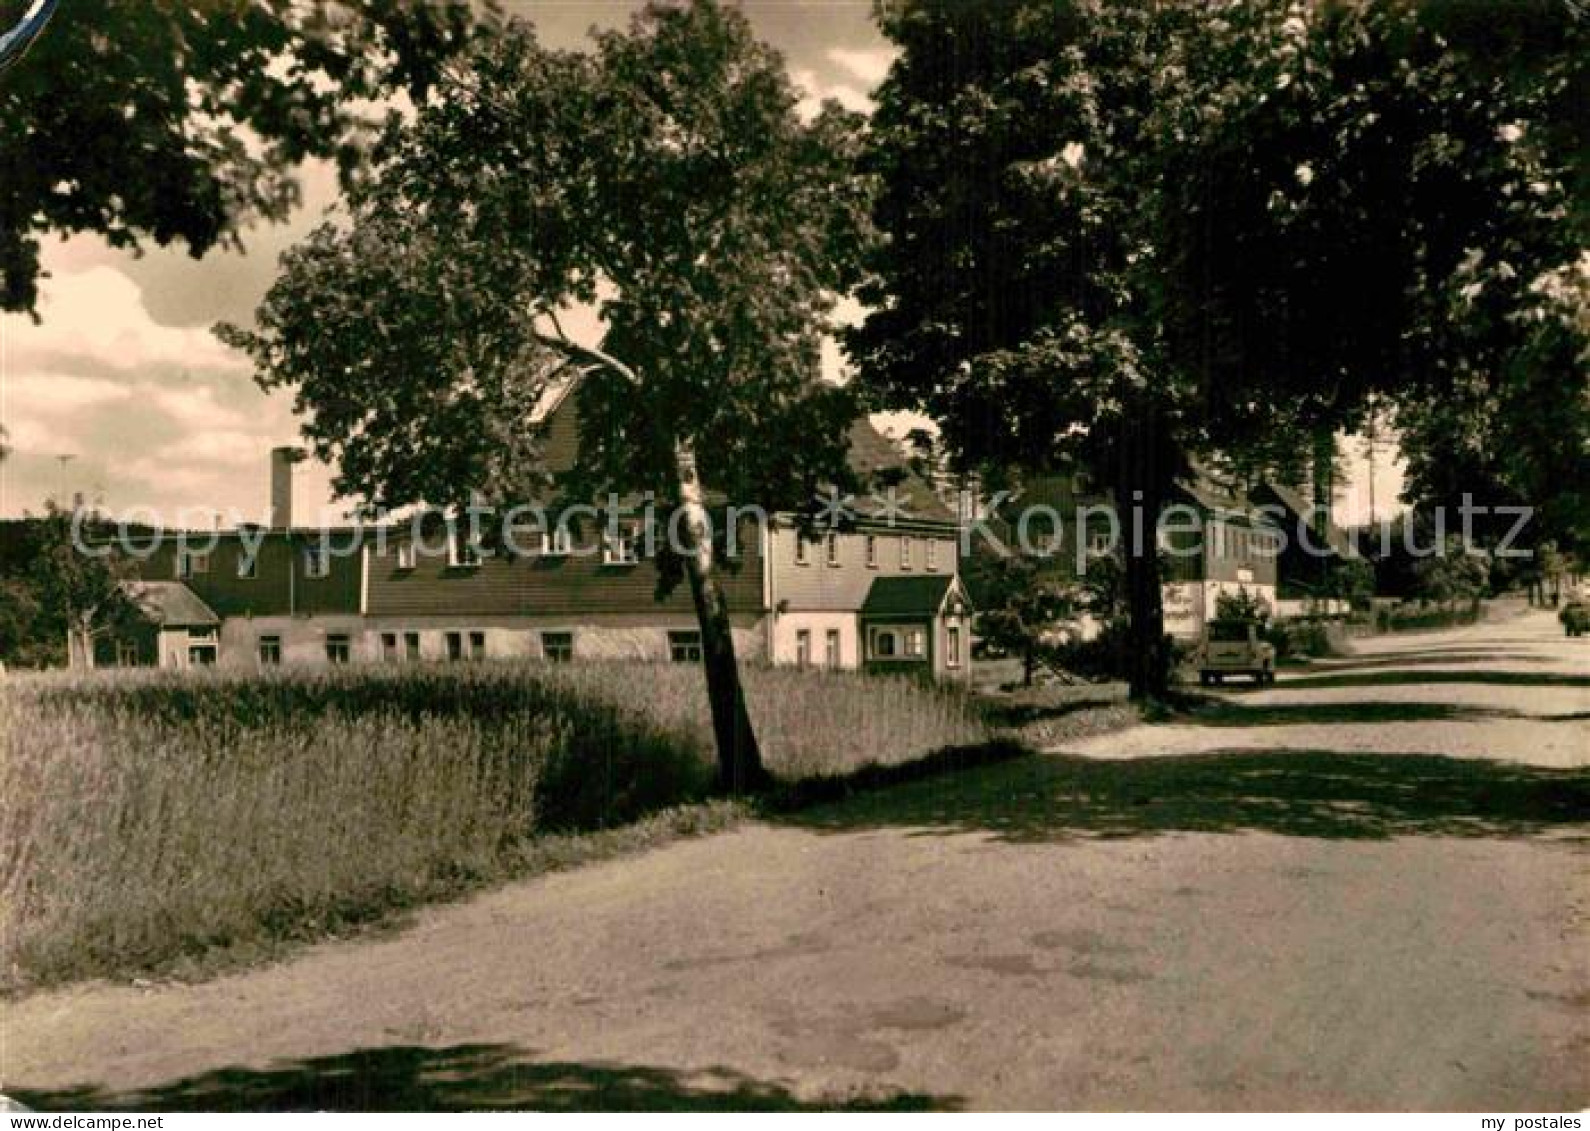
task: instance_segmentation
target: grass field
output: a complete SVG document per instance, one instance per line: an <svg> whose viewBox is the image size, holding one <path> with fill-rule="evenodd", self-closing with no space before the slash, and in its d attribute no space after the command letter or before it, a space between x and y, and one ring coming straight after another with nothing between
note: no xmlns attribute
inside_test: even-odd
<svg viewBox="0 0 1590 1131"><path fill-rule="evenodd" d="M713 775L710 729L699 669L677 665L479 665L233 675L218 673L13 677L0 686L0 965L8 990L79 977L183 966L219 952L263 955L284 942L317 938L498 879L725 824L735 808L708 800ZM974 699L900 679L754 668L746 670L748 694L771 771L789 784L912 762L947 747L983 744L992 732Z"/></svg>

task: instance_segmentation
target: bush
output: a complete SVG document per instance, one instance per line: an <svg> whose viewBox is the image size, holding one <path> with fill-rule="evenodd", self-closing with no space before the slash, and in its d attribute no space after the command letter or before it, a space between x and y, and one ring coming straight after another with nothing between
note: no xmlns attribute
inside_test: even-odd
<svg viewBox="0 0 1590 1131"><path fill-rule="evenodd" d="M13 677L0 691L0 959L10 985L154 966L221 948L268 946L279 940L316 937L421 901L446 896L520 869L540 837L614 826L707 796L714 771L709 720L700 671L685 665L524 665L290 670L249 676L215 672ZM849 674L750 669L745 682L771 771L789 781L911 761L941 748L985 742L989 731L968 697L908 681Z"/></svg>
<svg viewBox="0 0 1590 1131"><path fill-rule="evenodd" d="M1314 618L1298 618L1275 622L1265 627L1263 637L1275 647L1278 659L1309 657L1320 657L1332 655L1336 650L1330 621Z"/></svg>

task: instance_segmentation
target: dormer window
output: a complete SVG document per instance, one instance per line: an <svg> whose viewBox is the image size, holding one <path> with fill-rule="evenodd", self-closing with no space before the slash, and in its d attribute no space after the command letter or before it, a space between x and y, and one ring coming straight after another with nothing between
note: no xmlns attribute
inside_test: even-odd
<svg viewBox="0 0 1590 1131"><path fill-rule="evenodd" d="M810 543L802 532L796 531L794 558L796 564L803 566L810 564Z"/></svg>
<svg viewBox="0 0 1590 1131"><path fill-rule="evenodd" d="M448 537L448 564L450 568L477 568L481 563L481 555L477 543L456 527L450 526Z"/></svg>
<svg viewBox="0 0 1590 1131"><path fill-rule="evenodd" d="M571 552L571 533L569 527L565 524L559 524L554 528L541 533L541 556L546 557L567 557Z"/></svg>
<svg viewBox="0 0 1590 1131"><path fill-rule="evenodd" d="M604 531L603 542L603 565L620 566L635 565L638 561L637 535L633 526L628 524L619 524Z"/></svg>
<svg viewBox="0 0 1590 1131"><path fill-rule="evenodd" d="M324 544L306 545L303 551L304 571L305 577L311 579L322 579L328 577L330 572L330 547Z"/></svg>

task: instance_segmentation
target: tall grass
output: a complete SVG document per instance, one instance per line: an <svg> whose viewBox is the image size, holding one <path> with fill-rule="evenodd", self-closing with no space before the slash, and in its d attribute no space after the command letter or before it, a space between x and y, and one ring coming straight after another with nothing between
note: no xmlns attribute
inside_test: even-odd
<svg viewBox="0 0 1590 1131"><path fill-rule="evenodd" d="M180 958L316 935L513 872L542 837L612 827L707 797L712 778L711 732L699 670L680 665L474 665L234 675L221 673L12 678L0 692L0 955L10 988L82 975L161 966ZM748 694L771 770L787 781L846 774L867 765L894 765L988 737L980 715L966 697L901 680L754 668L746 673Z"/></svg>

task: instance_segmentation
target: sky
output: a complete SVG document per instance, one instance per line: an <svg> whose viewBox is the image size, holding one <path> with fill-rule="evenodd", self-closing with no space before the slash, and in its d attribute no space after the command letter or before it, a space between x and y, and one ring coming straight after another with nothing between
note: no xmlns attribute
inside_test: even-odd
<svg viewBox="0 0 1590 1131"><path fill-rule="evenodd" d="M0 516L40 510L45 500L81 494L117 514L145 507L166 522L193 526L261 520L266 515L269 449L299 440L291 393L259 391L246 358L218 342L209 330L219 320L247 324L275 275L278 255L306 234L336 197L335 181L328 168L312 165L303 169L304 205L287 223L247 230L242 252L218 251L195 261L180 246L133 256L87 234L46 243L39 325L24 316L0 315L0 415L14 452L0 467ZM742 5L759 35L783 53L795 82L815 102L830 97L855 110L870 108L869 93L884 76L894 53L870 20L871 0L746 0ZM622 26L638 4L622 0L504 0L505 9L533 23L543 43L556 47L579 47L592 26ZM295 502L298 521L333 520L348 506L330 498L330 469L311 463L299 467ZM1348 519L1367 515L1367 481L1362 460L1355 460L1353 482L1341 502ZM1375 489L1381 514L1400 489L1400 474L1383 454ZM832 376L844 366L837 349L828 349L824 367ZM912 422L895 417L882 423L900 431Z"/></svg>

